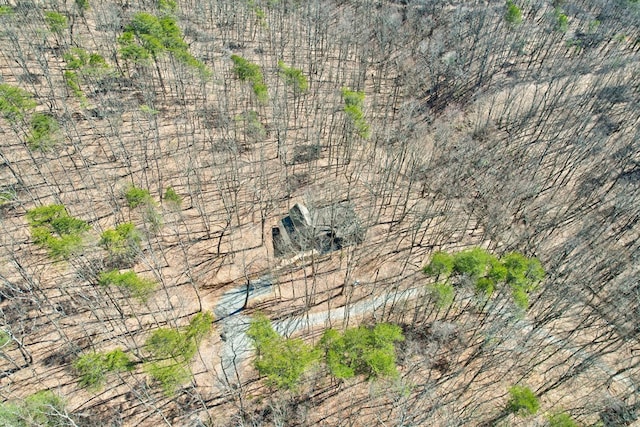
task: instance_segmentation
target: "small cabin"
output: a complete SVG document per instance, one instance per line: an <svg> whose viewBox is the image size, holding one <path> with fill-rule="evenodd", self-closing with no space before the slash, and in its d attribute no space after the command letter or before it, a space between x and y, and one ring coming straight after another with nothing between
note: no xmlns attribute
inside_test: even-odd
<svg viewBox="0 0 640 427"><path fill-rule="evenodd" d="M347 203L336 204L321 208L311 209L300 203L296 203L289 211L288 215L280 220L277 225L272 228L272 238L275 256L280 257L290 256L300 252L315 250L322 254L331 252L353 244L360 244L364 239L364 231L351 205Z"/></svg>

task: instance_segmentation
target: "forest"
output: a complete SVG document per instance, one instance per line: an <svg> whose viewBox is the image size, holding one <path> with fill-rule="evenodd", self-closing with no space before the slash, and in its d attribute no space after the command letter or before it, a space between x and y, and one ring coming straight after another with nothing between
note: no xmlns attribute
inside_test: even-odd
<svg viewBox="0 0 640 427"><path fill-rule="evenodd" d="M163 426L498 426L633 426L640 421L640 6L639 0L0 0L0 426Z"/></svg>

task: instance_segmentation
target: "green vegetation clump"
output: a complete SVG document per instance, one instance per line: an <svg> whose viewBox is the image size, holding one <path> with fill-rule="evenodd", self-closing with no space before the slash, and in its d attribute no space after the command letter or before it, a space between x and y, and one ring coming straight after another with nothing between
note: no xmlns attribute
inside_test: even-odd
<svg viewBox="0 0 640 427"><path fill-rule="evenodd" d="M36 113L31 117L31 121L30 125L31 131L27 139L27 144L31 150L34 150L46 151L54 147L58 141L58 137L59 125L56 119L47 114L41 113Z"/></svg>
<svg viewBox="0 0 640 427"><path fill-rule="evenodd" d="M158 382L167 394L172 394L176 387L182 384L190 378L188 364L195 354L202 339L211 331L213 320L212 314L208 312L202 312L193 317L188 327L181 331L169 328L164 328L154 331L146 342L147 349L151 354L151 360L146 363L145 369L152 379ZM95 352L84 355L75 360L73 366L80 378L79 384L92 390L99 390L106 384L108 373L132 371L135 365L126 353L119 348L106 353L99 353Z"/></svg>
<svg viewBox="0 0 640 427"><path fill-rule="evenodd" d="M31 209L27 213L27 219L30 225L32 237L36 244L48 249L49 253L52 258L67 258L78 251L82 245L83 235L90 227L85 221L69 216L64 206L54 204Z"/></svg>
<svg viewBox="0 0 640 427"><path fill-rule="evenodd" d="M65 83L70 90L72 94L83 101L85 100L84 92L82 90L80 83L80 78L76 72L70 70L66 70L63 74L64 79Z"/></svg>
<svg viewBox="0 0 640 427"><path fill-rule="evenodd" d="M522 12L520 8L511 0L507 0L506 5L505 19L510 26L514 27L518 25L522 22Z"/></svg>
<svg viewBox="0 0 640 427"><path fill-rule="evenodd" d="M106 286L113 285L125 290L144 303L156 287L156 283L152 280L140 278L134 271L129 271L121 273L117 270L112 270L100 273L98 283L102 286Z"/></svg>
<svg viewBox="0 0 640 427"><path fill-rule="evenodd" d="M44 390L29 396L22 401L14 402L6 402L0 403L0 426L15 427L26 427L43 426L60 427L69 425L70 419L65 408L65 403L59 396L48 390Z"/></svg>
<svg viewBox="0 0 640 427"><path fill-rule="evenodd" d="M0 348L4 347L6 345L10 342L11 342L11 338L10 334L3 330L0 330Z"/></svg>
<svg viewBox="0 0 640 427"><path fill-rule="evenodd" d="M557 8L556 8L555 12L556 20L556 24L555 26L556 30L562 33L566 33L568 29L568 19L567 15L563 13L561 9Z"/></svg>
<svg viewBox="0 0 640 427"><path fill-rule="evenodd" d="M538 397L534 394L532 390L524 386L514 386L508 389L510 398L507 404L507 411L522 416L527 416L536 414L540 406Z"/></svg>
<svg viewBox="0 0 640 427"><path fill-rule="evenodd" d="M569 414L563 413L555 413L557 414L552 414L548 416L547 420L548 420L549 427L579 427L579 424L575 421L573 419Z"/></svg>
<svg viewBox="0 0 640 427"><path fill-rule="evenodd" d="M266 345L261 351L260 356L255 363L256 368L260 374L267 377L267 381L270 385L280 389L284 389L295 390L302 375L308 368L313 363L317 360L319 353L300 339L278 339Z"/></svg>
<svg viewBox="0 0 640 427"><path fill-rule="evenodd" d="M534 290L538 283L539 283L545 278L545 272L540 262L535 258L528 258L519 253L509 253L501 258L501 262L507 268L506 282L515 287L520 287L528 291Z"/></svg>
<svg viewBox="0 0 640 427"><path fill-rule="evenodd" d="M454 264L454 259L452 255L446 252L438 251L432 255L430 263L426 265L423 269L423 271L426 275L439 277L440 276L448 277L453 270Z"/></svg>
<svg viewBox="0 0 640 427"><path fill-rule="evenodd" d="M493 256L491 256L489 260L489 270L486 277L491 280L495 283L505 282L509 273L507 268L502 261Z"/></svg>
<svg viewBox="0 0 640 427"><path fill-rule="evenodd" d="M194 341L197 345L211 332L214 319L213 314L207 311L205 311L197 314L192 318L189 325L186 329L185 333L188 339Z"/></svg>
<svg viewBox="0 0 640 427"><path fill-rule="evenodd" d="M363 111L365 94L361 91L352 91L346 88L342 88L341 92L344 103L344 110L355 128L356 132L361 138L366 139L370 138L370 126L365 120Z"/></svg>
<svg viewBox="0 0 640 427"><path fill-rule="evenodd" d="M5 84L0 84L0 114L6 119L11 122L16 122L22 119L28 112L36 107L36 103L30 93L20 88Z"/></svg>
<svg viewBox="0 0 640 427"><path fill-rule="evenodd" d="M196 344L194 340L190 340L187 334L175 329L166 328L162 328L153 332L146 342L146 346L155 358L163 360L166 359L172 359L177 362L185 362L189 360L195 355L196 349Z"/></svg>
<svg viewBox="0 0 640 427"><path fill-rule="evenodd" d="M116 253L127 252L132 249L130 248L139 249L140 237L133 223L128 222L117 225L114 229L109 229L104 231L101 236L100 245L110 252Z"/></svg>
<svg viewBox="0 0 640 427"><path fill-rule="evenodd" d="M8 5L0 5L0 17L9 16L13 15L15 12L12 6Z"/></svg>
<svg viewBox="0 0 640 427"><path fill-rule="evenodd" d="M268 385L281 389L296 390L303 373L319 358L319 352L299 339L287 339L280 336L275 332L266 316L258 315L252 321L247 334L256 347L257 355L254 364L260 374L266 376Z"/></svg>
<svg viewBox="0 0 640 427"><path fill-rule="evenodd" d="M496 282L488 277L481 277L476 282L476 292L487 297L491 297L495 289Z"/></svg>
<svg viewBox="0 0 640 427"><path fill-rule="evenodd" d="M308 82L306 77L303 73L302 70L287 66L283 61L278 61L278 68L280 72L280 76L285 80L286 84L294 88L294 90L298 93L306 92L308 89Z"/></svg>
<svg viewBox="0 0 640 427"><path fill-rule="evenodd" d="M143 46L137 43L136 39L133 32L127 31L118 38L118 42L120 46L120 54L125 61L131 61L137 64L139 63L143 63L151 57L151 53Z"/></svg>
<svg viewBox="0 0 640 427"><path fill-rule="evenodd" d="M147 349L151 354L152 360L146 364L147 373L158 382L166 394L171 395L177 387L190 379L191 375L188 368L188 364L195 354L200 343L211 331L214 318L210 312L202 312L195 315L188 326L183 331L170 328L162 328L155 331L150 335L146 342Z"/></svg>
<svg viewBox="0 0 640 427"><path fill-rule="evenodd" d="M98 389L102 387L106 381L106 375L108 371L107 367L103 364L103 355L99 353L90 353L79 357L73 364L74 369L79 376L80 377L79 382L82 387L88 387L94 389Z"/></svg>
<svg viewBox="0 0 640 427"><path fill-rule="evenodd" d="M189 370L185 365L178 363L159 363L153 362L145 365L145 369L149 376L160 385L166 395L170 396L174 394L176 389L181 385L187 382L191 378L191 374Z"/></svg>
<svg viewBox="0 0 640 427"><path fill-rule="evenodd" d="M161 11L173 13L177 10L178 5L177 1L173 0L158 0L158 7Z"/></svg>
<svg viewBox="0 0 640 427"><path fill-rule="evenodd" d="M165 191L163 199L164 200L177 206L180 206L182 202L182 198L181 197L172 187L168 187Z"/></svg>
<svg viewBox="0 0 640 427"><path fill-rule="evenodd" d="M48 28L51 32L59 34L63 32L68 26L68 22L67 18L63 14L53 11L45 11L44 16L45 22Z"/></svg>
<svg viewBox="0 0 640 427"><path fill-rule="evenodd" d="M397 377L395 343L405 340L400 327L386 323L381 323L372 328L362 326L348 329L341 334L337 330L329 329L325 331L320 342L320 346L324 352L325 360L331 374L337 378L350 378L356 375L364 375L370 379L382 377Z"/></svg>
<svg viewBox="0 0 640 427"><path fill-rule="evenodd" d="M529 307L529 294L522 288L515 287L511 289L511 294L514 302L520 309L525 310Z"/></svg>
<svg viewBox="0 0 640 427"><path fill-rule="evenodd" d="M231 58L234 63L234 72L241 81L249 82L252 86L253 91L257 98L261 102L266 102L268 98L268 92L267 87L263 80L263 75L259 65L253 63L244 58L237 55L231 55Z"/></svg>
<svg viewBox="0 0 640 427"><path fill-rule="evenodd" d="M260 66L249 61L248 60L237 55L231 55L231 58L234 63L234 71L237 77L242 81L247 81L253 83L262 81L263 77Z"/></svg>
<svg viewBox="0 0 640 427"><path fill-rule="evenodd" d="M151 203L152 199L149 191L145 189L139 188L134 186L130 186L125 192L125 198L129 207L133 209L141 205L146 205Z"/></svg>
<svg viewBox="0 0 640 427"><path fill-rule="evenodd" d="M0 84L0 114L11 123L16 123L24 119L37 105L30 93L22 89L6 84ZM58 136L59 124L55 118L48 114L42 113L36 113L31 116L29 123L30 131L27 136L26 141L30 149L35 149L44 151L53 147L58 141Z"/></svg>
<svg viewBox="0 0 640 427"><path fill-rule="evenodd" d="M180 36L180 38L175 38L176 34L177 25L171 17L167 17L163 20L151 14L144 12L139 12L134 15L130 23L125 27L125 31L119 39L121 46L121 53L125 59L144 59L152 57L155 58L169 50L169 48L180 50L188 48ZM129 54L131 49L142 54L142 58L133 57Z"/></svg>
<svg viewBox="0 0 640 427"><path fill-rule="evenodd" d="M124 60L140 63L152 58L155 62L162 54L169 53L175 58L186 65L196 69L203 75L208 75L209 71L205 64L193 57L188 50L189 46L184 41L182 31L173 16L166 14L160 17L144 12L139 12L134 15L131 21L125 28L123 34L117 39L120 46L120 53Z"/></svg>
<svg viewBox="0 0 640 427"><path fill-rule="evenodd" d="M257 83L252 85L254 93L259 101L265 103L268 99L268 90L267 85L263 82L259 83Z"/></svg>
<svg viewBox="0 0 640 427"><path fill-rule="evenodd" d="M150 116L154 116L158 114L160 112L159 111L145 104L144 104L140 106L140 111L146 115Z"/></svg>
<svg viewBox="0 0 640 427"><path fill-rule="evenodd" d="M105 249L108 253L109 261L114 264L129 264L135 259L139 252L141 239L140 234L132 222L118 224L115 228L106 230L101 235L99 245Z"/></svg>
<svg viewBox="0 0 640 427"><path fill-rule="evenodd" d="M189 325L182 331L170 328L162 328L153 332L146 342L147 348L156 360L163 360L170 359L176 362L185 363L189 361L195 354L200 343L211 331L214 318L210 312L200 312L192 318Z"/></svg>
<svg viewBox="0 0 640 427"><path fill-rule="evenodd" d="M124 195L128 205L131 210L140 206L144 207L143 213L143 218L150 232L155 233L161 229L163 222L161 214L156 210L154 202L148 190L132 186L131 186L125 191Z"/></svg>
<svg viewBox="0 0 640 427"><path fill-rule="evenodd" d="M257 314L252 320L249 329L247 333L253 342L259 356L262 349L271 342L281 337L278 334L273 328L268 318L261 314Z"/></svg>
<svg viewBox="0 0 640 427"><path fill-rule="evenodd" d="M75 0L75 4L77 8L81 11L87 11L90 7L89 1L87 0Z"/></svg>
<svg viewBox="0 0 640 427"><path fill-rule="evenodd" d="M455 296L455 290L453 286L449 283L436 283L430 286L430 291L432 299L435 301L435 305L439 308L443 308L448 307L453 303Z"/></svg>
<svg viewBox="0 0 640 427"><path fill-rule="evenodd" d="M87 78L103 78L111 72L111 68L104 57L97 53L90 53L81 48L73 48L69 51L62 55L67 65L68 70L64 70L64 80L71 93L85 103L86 99L81 87Z"/></svg>
<svg viewBox="0 0 640 427"><path fill-rule="evenodd" d="M13 202L17 200L17 194L16 190L10 187L5 187L7 188L1 188L0 191L0 208Z"/></svg>
<svg viewBox="0 0 640 427"><path fill-rule="evenodd" d="M10 122L15 123L25 118L30 111L34 109L37 105L30 93L20 88L5 84L0 84L0 114ZM31 116L29 123L30 131L26 140L28 146L32 149L46 150L51 148L58 142L58 136L59 124L51 115L43 113L36 113Z"/></svg>
<svg viewBox="0 0 640 427"><path fill-rule="evenodd" d="M90 53L81 48L72 48L69 52L63 54L63 58L67 64L67 68L74 70L81 70L88 74L92 74L100 70L104 70L110 67L103 56L97 53Z"/></svg>
<svg viewBox="0 0 640 427"><path fill-rule="evenodd" d="M481 248L473 248L459 252L454 255L454 271L459 274L464 274L473 278L477 278L485 275L489 266L490 266L491 255Z"/></svg>
<svg viewBox="0 0 640 427"><path fill-rule="evenodd" d="M516 252L508 253L499 259L483 249L477 247L462 251L452 255L442 251L434 253L429 263L423 268L423 272L429 276L447 280L459 276L464 276L472 280L477 293L486 297L490 297L500 283L505 284L509 287L514 302L519 308L526 310L529 305L529 294L536 289L545 276L545 271L538 259L528 257ZM430 286L431 293L439 307L446 306L454 291L446 282Z"/></svg>
<svg viewBox="0 0 640 427"><path fill-rule="evenodd" d="M82 387L86 387L92 390L99 390L105 385L108 374L112 372L123 372L133 370L134 364L123 350L116 349L106 353L99 353L95 352L86 354L77 358L73 366L80 378L79 382Z"/></svg>

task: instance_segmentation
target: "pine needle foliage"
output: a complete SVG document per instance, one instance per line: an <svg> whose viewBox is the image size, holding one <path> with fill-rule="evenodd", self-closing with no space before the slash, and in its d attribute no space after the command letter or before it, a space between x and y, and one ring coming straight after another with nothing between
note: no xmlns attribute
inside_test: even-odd
<svg viewBox="0 0 640 427"><path fill-rule="evenodd" d="M188 367L191 360L195 355L201 342L212 331L214 316L209 312L200 312L192 318L189 325L182 330L171 328L162 328L153 332L146 340L146 347L151 355L150 361L145 364L145 369L152 379L158 383L167 395L172 395L179 386L192 378Z"/></svg>
<svg viewBox="0 0 640 427"><path fill-rule="evenodd" d="M511 27L515 27L519 25L522 21L522 11L513 1L509 0L506 3L505 19Z"/></svg>
<svg viewBox="0 0 640 427"><path fill-rule="evenodd" d="M342 334L332 328L325 331L320 342L320 347L323 351L326 363L331 374L337 378L350 378L356 375L363 375L370 379L385 377L397 377L395 343L405 340L400 326L385 323L381 323L372 328L362 326L345 330Z"/></svg>
<svg viewBox="0 0 640 427"><path fill-rule="evenodd" d="M100 273L98 283L102 286L115 286L124 290L142 302L145 302L156 287L156 282L152 280L140 278L134 271L128 271L121 273L116 269Z"/></svg>
<svg viewBox="0 0 640 427"><path fill-rule="evenodd" d="M173 395L178 387L191 379L191 373L186 365L178 363L154 363L146 364L145 369L151 378L159 384L166 396L170 396Z"/></svg>
<svg viewBox="0 0 640 427"><path fill-rule="evenodd" d="M45 22L48 28L51 32L59 34L63 32L68 26L68 21L66 17L62 14L58 12L52 11L45 11L44 16Z"/></svg>
<svg viewBox="0 0 640 427"><path fill-rule="evenodd" d="M370 138L370 127L364 118L364 113L363 111L365 95L363 91L352 91L347 88L342 88L341 92L344 103L344 111L354 127L356 132L361 138L366 139Z"/></svg>
<svg viewBox="0 0 640 427"><path fill-rule="evenodd" d="M436 307L440 308L444 308L448 307L453 303L455 296L455 290L452 284L444 282L445 283L436 283L430 286L429 289L432 298L435 303Z"/></svg>
<svg viewBox="0 0 640 427"><path fill-rule="evenodd" d="M249 82L257 99L261 102L266 102L268 99L268 92L266 84L264 83L263 76L260 66L238 55L231 55L231 59L235 65L233 70L239 80Z"/></svg>
<svg viewBox="0 0 640 427"><path fill-rule="evenodd" d="M188 66L197 70L204 76L208 76L210 72L205 64L195 58L189 51L189 46L185 41L181 30L174 16L170 14L165 14L159 17L146 12L139 12L134 15L122 34L118 39L121 58L134 63L143 63L151 58L155 61L164 54L170 54L179 61Z"/></svg>
<svg viewBox="0 0 640 427"><path fill-rule="evenodd" d="M140 250L140 245L141 239L140 234L133 223L127 222L118 225L114 228L105 230L101 235L99 245L107 251L109 264L126 266L131 264L138 254Z"/></svg>
<svg viewBox="0 0 640 427"><path fill-rule="evenodd" d="M59 128L59 124L57 120L49 114L39 113L35 113L31 118L30 129L30 133L27 139L27 145L31 150L48 151L56 145L59 139L58 134Z"/></svg>
<svg viewBox="0 0 640 427"><path fill-rule="evenodd" d="M440 251L433 254L430 263L426 265L423 269L423 271L426 275L438 277L442 276L446 278L450 275L453 270L454 264L454 259L452 255L446 252Z"/></svg>
<svg viewBox="0 0 640 427"><path fill-rule="evenodd" d="M145 189L140 188L133 186L131 186L126 190L124 195L128 206L132 209L137 207L141 205L146 205L152 203L152 199L149 191Z"/></svg>
<svg viewBox="0 0 640 427"><path fill-rule="evenodd" d="M514 386L508 389L510 398L507 404L507 411L524 417L536 414L539 409L540 404L538 398L531 389L525 386Z"/></svg>
<svg viewBox="0 0 640 427"><path fill-rule="evenodd" d="M454 284L461 283L463 276L475 286L476 293L485 297L491 297L500 284L507 285L516 306L523 310L527 309L529 305L529 294L536 290L545 277L545 271L538 259L534 257L529 257L517 252L507 253L499 259L482 248L475 247L453 254L449 254L443 251L435 252L432 256L430 261L422 270L426 275L438 279L452 280ZM449 289L445 282L429 286L438 307L444 306L449 300Z"/></svg>
<svg viewBox="0 0 640 427"><path fill-rule="evenodd" d="M556 413L548 416L547 418L549 427L579 427L579 425L569 414L563 413Z"/></svg>
<svg viewBox="0 0 640 427"><path fill-rule="evenodd" d="M81 249L83 240L83 235L91 227L84 221L70 216L63 205L54 204L35 208L28 211L26 216L30 226L32 236L34 243L47 249L51 257L55 259L65 259L76 253Z"/></svg>
<svg viewBox="0 0 640 427"><path fill-rule="evenodd" d="M121 349L116 349L109 352L103 353L94 352L83 355L77 358L73 365L76 372L79 377L79 384L82 386L94 391L100 390L106 383L108 374L114 372L125 372L134 369L134 364L126 353Z"/></svg>
<svg viewBox="0 0 640 427"><path fill-rule="evenodd" d="M289 339L279 336L275 331L266 317L258 314L252 321L247 334L252 341L257 351L257 355L254 364L259 373L265 376L269 385L279 389L296 390L303 374L319 357L319 351L308 345L300 339Z"/></svg>
<svg viewBox="0 0 640 427"><path fill-rule="evenodd" d="M308 91L308 82L306 77L303 73L302 70L287 66L283 61L278 61L278 67L280 75L289 86L293 87L294 91L298 93L302 93Z"/></svg>
<svg viewBox="0 0 640 427"><path fill-rule="evenodd" d="M182 202L182 198L181 197L172 187L168 187L165 191L163 198L163 200L164 200L176 206L180 206Z"/></svg>
<svg viewBox="0 0 640 427"><path fill-rule="evenodd" d="M30 93L18 87L7 84L0 84L0 114L6 119L11 122L16 122L22 119L30 110L34 109L37 105Z"/></svg>
<svg viewBox="0 0 640 427"><path fill-rule="evenodd" d="M32 427L36 426L59 427L73 425L68 422L72 420L67 414L64 400L59 396L48 390L43 390L31 395L20 401L14 402L6 402L0 403L0 426L15 427Z"/></svg>
<svg viewBox="0 0 640 427"><path fill-rule="evenodd" d="M0 18L4 17L8 17L12 16L15 12L12 6L8 5L0 5Z"/></svg>

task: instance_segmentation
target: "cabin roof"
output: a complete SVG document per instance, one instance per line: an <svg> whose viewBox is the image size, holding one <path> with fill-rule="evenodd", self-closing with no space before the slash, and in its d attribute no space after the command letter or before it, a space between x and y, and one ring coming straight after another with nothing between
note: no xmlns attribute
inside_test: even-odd
<svg viewBox="0 0 640 427"><path fill-rule="evenodd" d="M330 252L349 245L362 243L364 236L364 231L351 204L347 203L340 203L318 208L308 208L301 203L297 203L289 210L289 214L280 220L277 226L273 227L272 232L274 249L276 256L283 256L314 249L322 253Z"/></svg>

